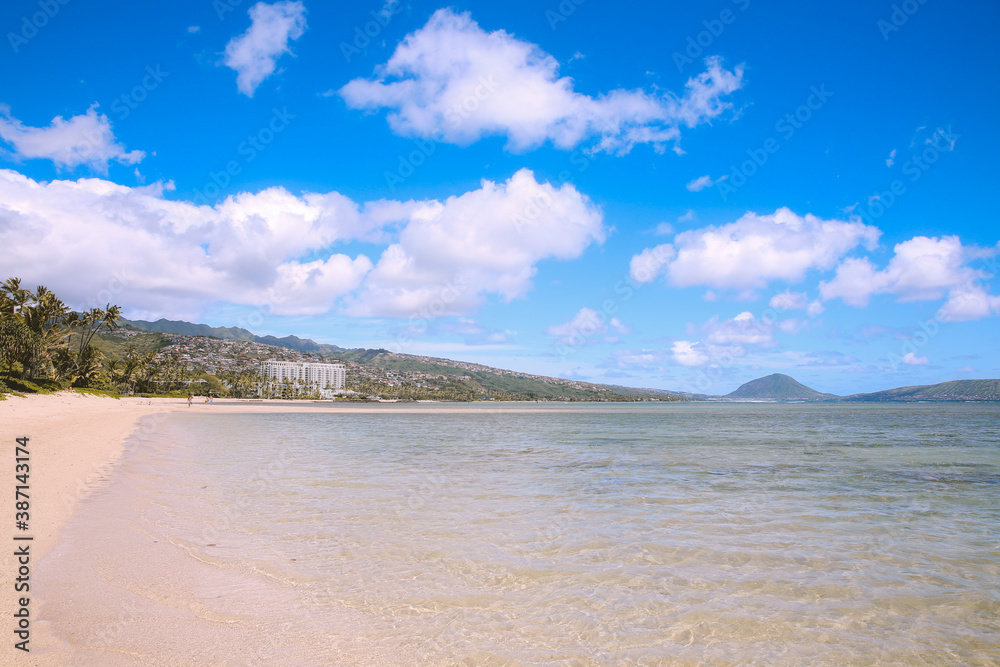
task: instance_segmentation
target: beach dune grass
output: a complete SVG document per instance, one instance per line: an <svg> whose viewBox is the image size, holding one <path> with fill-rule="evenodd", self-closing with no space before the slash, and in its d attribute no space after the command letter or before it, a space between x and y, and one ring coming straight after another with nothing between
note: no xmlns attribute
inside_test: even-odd
<svg viewBox="0 0 1000 667"><path fill-rule="evenodd" d="M69 387L70 382L41 378L36 378L32 380L28 380L10 377L3 378L0 391L9 391L28 394L50 394L65 390Z"/></svg>

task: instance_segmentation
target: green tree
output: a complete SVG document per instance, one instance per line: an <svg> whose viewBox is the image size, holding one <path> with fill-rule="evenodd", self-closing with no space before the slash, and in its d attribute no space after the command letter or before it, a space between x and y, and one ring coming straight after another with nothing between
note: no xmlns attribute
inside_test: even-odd
<svg viewBox="0 0 1000 667"><path fill-rule="evenodd" d="M103 329L112 331L116 329L121 318L120 306L108 304L105 309L95 307L79 315L73 313L69 319L70 327L79 330L80 339L76 354L77 366L82 365L86 356L94 354L88 351L96 334Z"/></svg>
<svg viewBox="0 0 1000 667"><path fill-rule="evenodd" d="M0 314L0 358L6 367L6 375L11 378L17 370L22 360L29 358L37 352L33 349L37 342L23 321L11 315L5 314Z"/></svg>
<svg viewBox="0 0 1000 667"><path fill-rule="evenodd" d="M69 308L46 287L39 285L33 293L21 287L20 278L10 278L0 286L0 318L6 323L2 331L3 339L0 343L9 373L14 373L14 364L20 364L22 378L30 380L37 375L56 375L53 357L58 349L65 347L67 337L70 333Z"/></svg>

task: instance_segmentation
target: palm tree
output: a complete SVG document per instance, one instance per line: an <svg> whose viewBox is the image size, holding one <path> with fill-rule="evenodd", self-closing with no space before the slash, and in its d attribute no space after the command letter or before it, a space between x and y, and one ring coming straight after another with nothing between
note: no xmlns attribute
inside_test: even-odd
<svg viewBox="0 0 1000 667"><path fill-rule="evenodd" d="M70 318L71 326L81 329L80 334L80 340L77 355L78 362L83 360L86 350L91 344L94 337L100 330L105 328L110 332L118 327L118 322L121 318L121 307L108 304L106 309L95 307L80 315L73 313Z"/></svg>
<svg viewBox="0 0 1000 667"><path fill-rule="evenodd" d="M33 356L38 352L34 349L37 342L24 322L18 318L5 313L0 316L0 359L7 365L7 377L13 376L15 364Z"/></svg>
<svg viewBox="0 0 1000 667"><path fill-rule="evenodd" d="M66 305L44 286L38 286L34 294L20 287L20 279L10 278L0 288L3 297L0 301L0 319L4 321L2 346L4 359L9 365L8 372L12 374L15 361L21 365L23 379L33 379L36 373L47 372L52 368L52 355L64 344L69 332L67 321L69 310Z"/></svg>
<svg viewBox="0 0 1000 667"><path fill-rule="evenodd" d="M22 287L20 278L12 277L0 284L0 360L5 364L8 377L12 376L19 365L22 378L32 380L37 374L58 377L90 377L99 372L103 355L92 346L93 337L102 329L114 330L121 318L121 308L108 304L105 309L93 308L81 314L71 312L64 302L41 284L33 292ZM71 332L80 329L80 344L74 353L70 350L69 339Z"/></svg>
<svg viewBox="0 0 1000 667"><path fill-rule="evenodd" d="M140 355L134 348L130 347L125 358L125 369L126 377L129 383L129 390L134 392L136 389L155 390L155 385L150 381L154 379L156 371L153 365L154 361L154 353L148 353L145 355Z"/></svg>
<svg viewBox="0 0 1000 667"><path fill-rule="evenodd" d="M3 303L9 303L9 313L12 314L19 312L30 299L30 291L20 288L21 282L20 278L12 277L0 286L0 293L4 296ZM7 308L3 312L8 313Z"/></svg>
<svg viewBox="0 0 1000 667"><path fill-rule="evenodd" d="M131 345L127 350L124 360L112 360L107 362L105 366L106 371L111 381L116 387L120 393L134 392L139 384L147 381L153 354L143 355L139 354Z"/></svg>
<svg viewBox="0 0 1000 667"><path fill-rule="evenodd" d="M103 368L104 354L92 345L88 345L85 349L82 357L77 359L76 372L77 376L84 381L87 385L100 374Z"/></svg>
<svg viewBox="0 0 1000 667"><path fill-rule="evenodd" d="M71 328L65 323L70 309L49 290L39 284L33 297L34 304L22 310L25 322L37 338L39 343L27 366L27 378L31 379L35 373L48 370L51 365L53 352L65 344Z"/></svg>

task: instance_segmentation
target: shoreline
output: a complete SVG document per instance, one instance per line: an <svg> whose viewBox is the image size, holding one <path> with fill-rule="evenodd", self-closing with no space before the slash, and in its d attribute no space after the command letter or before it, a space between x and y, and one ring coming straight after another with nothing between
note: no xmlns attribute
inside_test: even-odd
<svg viewBox="0 0 1000 667"><path fill-rule="evenodd" d="M494 403L457 406L449 403L401 404L266 402L216 398L211 406L197 399L189 408L186 399L124 397L117 399L67 391L51 394L21 396L9 395L0 404L0 433L7 452L2 470L13 488L15 481L16 438L28 436L29 529L23 533L15 528L15 493L0 494L0 516L6 517L7 544L14 547L1 550L0 567L10 587L0 602L0 614L10 620L18 609L20 596L27 596L30 616L29 653L18 657L21 664L58 665L69 647L51 633L47 622L38 618L43 602L29 580L29 591L16 593L13 584L19 566L15 548L28 544L31 577L41 561L58 545L63 531L77 513L79 503L111 479L126 452L126 442L140 430L144 417L178 412L227 414L240 413L315 413L326 411L337 414L408 413L455 413L496 412ZM31 541L13 541L14 536L30 536ZM9 644L1 652L21 653ZM538 410L525 407L506 410L513 412ZM549 411L560 411L555 405L545 405Z"/></svg>
<svg viewBox="0 0 1000 667"><path fill-rule="evenodd" d="M154 414L165 414L182 407L179 399L116 399L66 392L48 395L10 396L0 403L0 430L5 452L2 468L7 478L3 487L12 490L0 497L0 514L5 520L6 543L14 547L3 549L0 561L4 580L12 583L0 603L0 613L7 619L13 618L21 595L27 596L31 622L29 652L19 657L22 664L58 664L46 660L44 656L61 642L49 634L44 623L36 624L41 601L30 586L27 592L16 593L12 584L19 567L15 549L27 544L31 573L35 572L40 560L57 545L62 529L71 521L79 503L108 479L124 453L125 441L138 427L142 417ZM29 466L28 477L29 529L21 533L15 526L15 482L16 438L28 436ZM3 646L3 653L22 653L11 645ZM13 541L15 533L31 537L30 541Z"/></svg>
<svg viewBox="0 0 1000 667"><path fill-rule="evenodd" d="M10 587L0 603L0 614L12 620L22 595L29 599L29 652L22 655L14 646L16 639L0 650L0 654L15 653L18 664L43 665L63 665L80 648L55 636L43 610L47 601L37 590L45 584L29 578L29 591L17 593L12 589L19 565L15 549L26 544L29 549L30 576L34 578L41 562L55 549L78 514L80 502L111 482L127 454L128 439L155 431L155 423L143 420L151 416L163 418L170 413L206 414L267 413L401 414L430 413L466 414L498 411L495 403L469 404L324 403L255 401L217 398L211 406L197 399L190 407L185 399L124 397L117 399L65 391L54 394L20 396L10 395L0 403L0 433L7 448L7 463L2 467L14 487L16 437L29 437L29 530L22 532L15 528L15 494L0 494L0 516L7 517L7 547L0 558L3 577ZM563 411L555 405L508 407L507 412ZM17 536L31 536L31 541L13 541Z"/></svg>
<svg viewBox="0 0 1000 667"><path fill-rule="evenodd" d="M569 576L594 552L620 565L620 554L603 533L619 523L607 524L581 542L575 529L590 525L595 502L608 512L619 506L618 496L590 488L595 474L611 469L650 489L675 489L655 496L661 519L640 493L619 543L644 543L650 519L674 521L655 546L662 562L640 561L632 574L639 577L691 566L691 542L728 491L700 482L702 475L740 474L753 492L770 499L773 471L798 484L800 469L821 480L840 478L841 461L872 465L872 475L900 483L900 503L923 503L926 479L957 484L990 482L989 452L973 446L988 437L972 424L961 470L936 467L952 460L952 444L936 410L898 405L899 412L922 417L893 444L912 462L904 470L862 442L877 433L862 425L830 441L839 447L827 452L804 446L797 428L786 432L762 460L744 458L759 447L756 434L739 435L748 407L718 407L722 430L735 444L706 456L701 409L627 411L641 422L634 449L615 437L579 441L579 424L563 415L533 421L553 444L496 445L489 413L568 413L574 407L471 405L327 405L216 400L213 407L180 399L100 398L66 393L0 401L0 428L9 442L6 475L13 476L14 436L29 435L32 469L30 653L10 660L25 665L267 664L285 661L301 664L408 664L419 650L438 657L535 655L537 647L516 642L494 614L501 598L526 614L535 608L534 592L580 595L590 587L564 589L550 573L569 557ZM845 655L884 649L882 633L908 627L914 620L902 612L856 639L829 624L844 609L826 606L806 625L768 600L810 601L815 582L808 573L796 579L759 544L748 544L742 524L722 525L703 539L737 549L756 577L781 580L768 593L751 599L789 638L806 629L801 662L809 662L837 634ZM877 585L857 610L865 623L887 600L908 610L913 595L896 584L913 579L905 558L888 564L856 540L855 530L884 531L885 519L848 506L817 542L811 509L800 518L801 532L788 532L783 523L771 532L771 542L803 534L804 546L826 554L833 534L839 559L859 563ZM929 604L921 613L943 616L935 638L972 658L990 654L995 645L975 632L961 642L948 636L992 622L985 606L996 602L970 584L934 584L942 596L973 595L972 601L955 608ZM773 626L757 624L725 635L719 647L679 637L669 650L673 658L742 655L749 637L758 656L766 656ZM556 514L579 521L542 535L542 546L564 534L570 547L542 570L530 565L539 556L534 507L551 505L556 497L576 510ZM739 610L747 589L731 579L729 555L697 547L697 576L707 577L728 594L729 610ZM265 418L280 413L318 416L303 419L305 430L356 428L353 437L332 438L329 452L307 438L281 454L273 447L299 419ZM382 441L404 442L415 426L432 425L452 444L471 436L474 447L445 447L430 456L420 442L381 460ZM683 586L658 602L658 618L676 620L676 610L704 602L700 586ZM850 597L857 591L837 567L822 567L824 593ZM583 647L561 647L591 657L605 651L626 654L629 647L595 640ZM450 620L461 616L494 639L479 645ZM507 544L499 558L468 543L467 525L480 532L476 544ZM915 639L891 654L916 659L933 644ZM516 482L541 491L516 513L510 511L520 494ZM770 526L803 491L796 486L763 523ZM274 506L269 479L298 490ZM242 467L232 469L231 448L244 441L244 429L255 433L243 447ZM444 454L468 465L444 466L457 474L442 477L436 464ZM561 620L538 621L549 639L561 637ZM866 406L878 424L895 429L899 420ZM898 543L923 559L926 539ZM601 408L598 423L614 424L619 410ZM936 535L941 527L920 515L925 534ZM609 580L610 589L627 596L634 587ZM976 408L977 423L988 424L993 411ZM402 416L420 413L445 415L432 422ZM656 441L664 453L636 459ZM669 415L675 429L661 435L662 415ZM857 489L883 493L881 486L863 480ZM17 566L8 547L5 580ZM976 553L975 530L960 535ZM6 613L16 596L10 587L2 602ZM793 407L786 412L800 423L809 417ZM941 574L935 563L922 561L925 573ZM792 469L777 463L797 451ZM470 430L459 413L478 417ZM610 607L603 622L619 622ZM521 531L509 526L527 516ZM10 514L7 535L17 534ZM13 514L11 497L0 504Z"/></svg>

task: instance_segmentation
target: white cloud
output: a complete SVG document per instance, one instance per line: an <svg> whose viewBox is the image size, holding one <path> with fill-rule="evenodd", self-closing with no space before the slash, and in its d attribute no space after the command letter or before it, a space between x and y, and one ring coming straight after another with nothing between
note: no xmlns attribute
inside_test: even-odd
<svg viewBox="0 0 1000 667"><path fill-rule="evenodd" d="M680 340L673 343L671 350L674 361L680 365L692 367L705 365L710 361L709 356L704 352L700 343Z"/></svg>
<svg viewBox="0 0 1000 667"><path fill-rule="evenodd" d="M262 81L275 72L277 58L290 51L288 43L301 37L306 27L304 6L300 1L286 1L270 4L258 2L248 12L252 22L250 28L242 35L231 40L226 46L224 64L237 72L237 82L239 91L251 98Z"/></svg>
<svg viewBox="0 0 1000 667"><path fill-rule="evenodd" d="M890 152L889 158L886 159L886 163L887 167L893 167L897 153L897 149L892 149L891 154Z"/></svg>
<svg viewBox="0 0 1000 667"><path fill-rule="evenodd" d="M473 318L463 317L456 318L443 318L436 320L408 320L406 325L398 330L410 338L417 338L429 335L454 335L461 336L465 346L501 348L501 344L508 343L517 335L516 331L508 329L502 330L492 330L485 327Z"/></svg>
<svg viewBox="0 0 1000 667"><path fill-rule="evenodd" d="M637 283L641 284L651 282L661 271L663 266L676 256L676 252L672 244L663 244L646 250L632 258L630 262L630 276Z"/></svg>
<svg viewBox="0 0 1000 667"><path fill-rule="evenodd" d="M443 311L470 312L485 292L511 299L529 290L535 263L545 258L575 259L591 242L603 240L601 212L573 188L537 184L529 172L519 172L505 184L484 183L482 188L445 201L405 202L382 201L359 204L335 192L294 195L279 187L236 195L212 207L163 199L172 183L130 188L99 179L40 183L10 170L0 170L0 266L31 284L43 283L77 307L110 301L154 316L195 316L215 301L266 307L276 314L318 314L349 305L348 312L363 315L437 315L435 299L443 297L449 278L461 273L466 281ZM396 238L375 265L366 255L349 256L334 250L338 244L356 240L385 243ZM518 230L513 213L544 197L550 203L530 227ZM393 273L393 260L401 261L399 273Z"/></svg>
<svg viewBox="0 0 1000 667"><path fill-rule="evenodd" d="M977 281L990 277L989 273L968 265L975 259L993 255L996 251L982 251L963 246L958 236L934 237L918 236L894 246L894 255L885 269L878 270L868 258L849 258L840 264L832 281L820 282L820 294L824 300L839 298L849 305L865 307L874 294L893 294L901 301L922 301L949 298L938 313L938 319L945 321L959 321L979 319L1000 312L1000 298L989 295Z"/></svg>
<svg viewBox="0 0 1000 667"><path fill-rule="evenodd" d="M584 339L595 334L607 332L607 325L603 317L591 308L582 307L571 320L563 324L550 326L547 330L547 335L557 337L560 342L571 342Z"/></svg>
<svg viewBox="0 0 1000 667"><path fill-rule="evenodd" d="M632 277L638 282L649 282L662 272L671 284L678 287L699 285L725 289L746 290L765 287L772 280L799 281L809 269L831 269L841 257L860 244L872 249L876 244L880 233L877 228L864 225L857 217L848 221L824 220L812 215L800 217L785 207L769 215L746 214L734 223L684 232L676 236L672 246L648 249L632 258ZM649 254L657 250L657 260ZM639 276L636 268L645 270Z"/></svg>
<svg viewBox="0 0 1000 667"><path fill-rule="evenodd" d="M718 317L711 318L702 328L705 335L705 343L716 346L741 346L745 345L770 346L774 344L772 322L759 320L751 312L743 312L731 319L719 322Z"/></svg>
<svg viewBox="0 0 1000 667"><path fill-rule="evenodd" d="M474 309L489 293L508 301L523 297L531 287L537 263L545 259L575 259L592 243L604 242L603 213L569 183L558 188L547 183L537 183L532 172L523 168L503 184L484 180L480 189L443 201L415 203L397 243L390 245L384 252L349 312L356 315L406 317L465 313Z"/></svg>
<svg viewBox="0 0 1000 667"><path fill-rule="evenodd" d="M777 311L792 310L805 310L810 317L814 317L824 312L824 308L819 300L814 300L810 302L807 293L786 291L772 297L769 302L769 306ZM782 329L786 330L793 325L786 325Z"/></svg>
<svg viewBox="0 0 1000 667"><path fill-rule="evenodd" d="M867 305L872 294L879 290L881 286L875 284L877 277L877 271L868 258L848 258L838 266L834 279L828 282L824 281L820 283L820 293L823 299L828 300L836 298L840 298L847 303L854 306L862 307Z"/></svg>
<svg viewBox="0 0 1000 667"><path fill-rule="evenodd" d="M975 284L968 284L955 287L950 291L948 301L938 310L937 319L947 322L953 322L977 320L993 315L1000 315L1000 297L989 295L982 286Z"/></svg>
<svg viewBox="0 0 1000 667"><path fill-rule="evenodd" d="M393 15L401 11L400 4L401 0L385 0L383 7L379 10L378 14L382 16L383 18L388 19Z"/></svg>
<svg viewBox="0 0 1000 667"><path fill-rule="evenodd" d="M609 321L609 325L616 333L623 334L627 334L632 331L617 318L611 318Z"/></svg>
<svg viewBox="0 0 1000 667"><path fill-rule="evenodd" d="M187 28L188 33L193 34L199 32L201 28L197 25L192 25Z"/></svg>
<svg viewBox="0 0 1000 667"><path fill-rule="evenodd" d="M808 297L806 293L786 291L772 297L769 303L770 307L779 310L799 310L807 308L808 304Z"/></svg>
<svg viewBox="0 0 1000 667"><path fill-rule="evenodd" d="M808 322L794 318L783 320L775 322L775 327L786 333L795 335L807 326Z"/></svg>
<svg viewBox="0 0 1000 667"><path fill-rule="evenodd" d="M373 215L339 194L295 196L278 187L254 194L244 193L211 207L161 198L171 184L130 188L99 179L39 183L12 171L0 170L0 262L9 274L21 276L29 283L41 282L77 306L112 301L129 308L167 315L194 315L216 300L249 305L272 304L271 311L284 314L310 314L328 311L337 297L357 287L373 265L365 255L354 257L323 251L335 242L358 236ZM117 289L102 297L111 284Z"/></svg>
<svg viewBox="0 0 1000 667"><path fill-rule="evenodd" d="M615 342L619 339L611 334L627 334L631 331L617 318L606 319L596 311L587 307L582 307L571 320L565 323L548 327L546 333L550 336L556 337L558 343L566 345L581 345L596 336L604 336L604 342Z"/></svg>
<svg viewBox="0 0 1000 667"><path fill-rule="evenodd" d="M640 350L617 350L613 351L609 359L610 364L617 368L629 370L634 369L641 369L650 370L658 368L663 363L664 357L664 353L660 351L642 349Z"/></svg>
<svg viewBox="0 0 1000 667"><path fill-rule="evenodd" d="M909 365L927 365L930 363L928 357L920 357L916 356L914 352L909 352L902 357L902 363Z"/></svg>
<svg viewBox="0 0 1000 667"><path fill-rule="evenodd" d="M99 173L107 174L109 162L114 161L124 164L136 164L145 158L145 152L137 150L126 151L124 146L116 142L110 123L106 115L97 113L96 102L85 114L73 116L67 120L57 115L48 127L29 127L11 115L9 107L0 104L0 138L14 149L15 157L25 159L49 159L59 168L71 168L86 164Z"/></svg>
<svg viewBox="0 0 1000 667"><path fill-rule="evenodd" d="M670 143L677 149L681 126L694 127L718 117L731 106L724 98L742 86L742 65L731 71L724 69L719 59L708 59L706 72L689 80L681 97L672 94L654 95L641 90L617 89L593 98L574 91L571 78L558 76L559 62L532 43L525 42L502 30L487 33L466 13L458 14L449 9L439 9L424 27L408 35L398 46L388 62L377 68L375 79L354 79L339 91L349 106L358 109L390 109L387 120L395 133L466 145L490 135L506 136L511 150L524 151L549 141L562 150L596 139L594 150L624 154L637 144L650 144L660 152Z"/></svg>
<svg viewBox="0 0 1000 667"><path fill-rule="evenodd" d="M695 335L700 331L703 339L695 341L684 340L675 342L672 347L672 353L675 363L686 366L700 366L708 364L715 360L719 363L729 360L745 357L748 353L748 348L771 348L777 344L773 334L775 327L789 333L797 333L805 324L796 320L775 322L766 318L758 320L750 311L745 311L730 319L720 320L716 315L699 327L689 326L687 335Z"/></svg>
<svg viewBox="0 0 1000 667"><path fill-rule="evenodd" d="M718 179L714 180L708 175L704 175L693 180L686 185L687 190L694 192L698 192L704 189L711 187L729 177L723 176Z"/></svg>
<svg viewBox="0 0 1000 667"><path fill-rule="evenodd" d="M655 229L654 232L655 235L672 235L675 231L673 227L670 223L664 222L660 222Z"/></svg>

